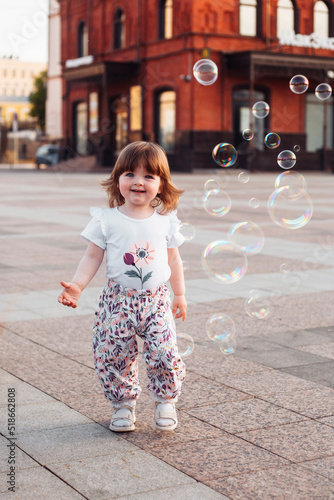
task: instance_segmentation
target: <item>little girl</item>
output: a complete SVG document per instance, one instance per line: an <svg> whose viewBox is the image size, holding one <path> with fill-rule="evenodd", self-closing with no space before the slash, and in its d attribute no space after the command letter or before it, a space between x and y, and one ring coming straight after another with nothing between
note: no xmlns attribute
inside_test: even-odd
<svg viewBox="0 0 334 500"><path fill-rule="evenodd" d="M135 405L141 391L138 379L138 350L136 334L144 340L143 353L149 379L148 387L155 403L154 422L155 428L162 430L174 430L178 424L175 407L185 375L185 366L177 350L174 316L185 321L187 304L184 296L185 290L182 263L178 249L185 239L179 231L179 222L175 212L181 192L172 182L167 158L163 149L155 143L138 141L130 144L121 152L109 179L100 183L107 191L110 209L90 209L93 218L81 234L88 242L88 247L71 282L60 281L64 289L57 300L64 305L75 308L82 291L98 271L106 250L106 276L108 280L101 294L93 328L93 343L95 367L106 397L111 403L113 412L109 429L118 432L135 430ZM173 304L170 308L170 294L166 284L169 279L174 295Z"/></svg>

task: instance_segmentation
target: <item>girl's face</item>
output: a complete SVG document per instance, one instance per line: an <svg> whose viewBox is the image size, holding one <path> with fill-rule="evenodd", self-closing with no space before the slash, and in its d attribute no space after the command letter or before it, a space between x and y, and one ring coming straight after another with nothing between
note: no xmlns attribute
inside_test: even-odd
<svg viewBox="0 0 334 500"><path fill-rule="evenodd" d="M141 165L135 168L133 172L129 171L123 172L119 178L118 185L119 190L125 201L124 205L128 208L149 208L152 201L160 191L160 177L149 172L148 171L145 166Z"/></svg>

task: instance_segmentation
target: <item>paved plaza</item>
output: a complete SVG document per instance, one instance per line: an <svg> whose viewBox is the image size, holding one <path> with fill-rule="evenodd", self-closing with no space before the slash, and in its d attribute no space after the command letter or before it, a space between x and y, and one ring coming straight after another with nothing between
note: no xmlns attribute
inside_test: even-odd
<svg viewBox="0 0 334 500"><path fill-rule="evenodd" d="M188 317L185 323L177 321L178 332L190 335L194 341L193 353L186 357L187 376L178 405L179 425L175 432L163 433L152 428L153 408L146 386L145 367L140 359L140 376L143 392L137 406L136 431L120 435L109 431L110 407L104 397L93 366L91 330L99 293L105 281L104 264L82 296L76 310L58 305L59 281L71 279L87 244L79 235L90 219L89 207L106 207L106 197L98 183L108 172L83 173L4 169L0 173L0 362L0 447L0 498L25 500L110 499L137 500L300 499L334 499L334 176L329 173L305 173L307 192L313 203L313 217L303 228L291 230L275 225L268 214L267 200L275 188L275 179L279 173L249 173L249 180L240 178L238 170L173 174L174 183L185 190L180 202L178 217L195 228L195 235L180 248L185 270ZM208 243L226 239L229 227L241 221L252 221L263 230L264 244L260 252L249 256L245 274L238 282L224 284L210 280L203 269L202 256ZM206 322L215 314L228 314L235 326L236 351L226 356L206 334ZM231 210L223 217L210 216L202 207L205 182L214 178L231 198ZM15 429L11 436L8 430L8 396L15 395ZM11 472L16 492L8 490ZM256 297L253 309L249 310L249 297ZM15 469L10 469L9 458L15 456Z"/></svg>

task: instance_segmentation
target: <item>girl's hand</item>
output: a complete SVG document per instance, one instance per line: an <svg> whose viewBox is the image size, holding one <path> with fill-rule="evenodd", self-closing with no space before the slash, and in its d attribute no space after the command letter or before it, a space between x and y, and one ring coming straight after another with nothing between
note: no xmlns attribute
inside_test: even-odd
<svg viewBox="0 0 334 500"><path fill-rule="evenodd" d="M60 283L64 288L63 292L59 295L58 300L58 302L69 307L76 308L77 306L77 301L79 298L81 294L81 289L76 283L68 282L61 281Z"/></svg>
<svg viewBox="0 0 334 500"><path fill-rule="evenodd" d="M182 321L186 321L186 317L187 303L184 295L174 295L172 310L172 314L175 315L175 319L181 318L182 316Z"/></svg>

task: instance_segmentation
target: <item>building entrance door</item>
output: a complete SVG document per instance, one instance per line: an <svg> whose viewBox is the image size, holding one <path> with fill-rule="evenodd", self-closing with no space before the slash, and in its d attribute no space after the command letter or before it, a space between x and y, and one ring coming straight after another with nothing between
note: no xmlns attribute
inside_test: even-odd
<svg viewBox="0 0 334 500"><path fill-rule="evenodd" d="M74 148L77 154L82 155L87 155L87 141L88 137L87 130L87 119L88 121L87 112L87 102L80 102L75 105L74 114L73 113L74 119L74 135L73 133L74 141Z"/></svg>

